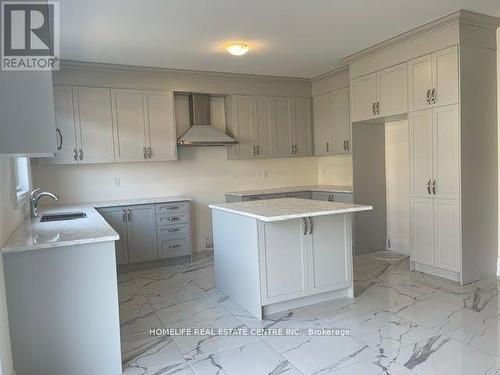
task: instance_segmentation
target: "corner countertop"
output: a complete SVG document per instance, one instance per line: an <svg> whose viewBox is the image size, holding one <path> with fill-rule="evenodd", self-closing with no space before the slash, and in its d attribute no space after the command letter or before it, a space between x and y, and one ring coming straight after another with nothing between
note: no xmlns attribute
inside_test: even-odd
<svg viewBox="0 0 500 375"><path fill-rule="evenodd" d="M270 222L287 220L305 217L309 217L348 213L373 210L372 206L343 203L293 198L280 198L278 199L215 204L208 206L212 209L218 210L249 217L265 222Z"/></svg>
<svg viewBox="0 0 500 375"><path fill-rule="evenodd" d="M41 207L37 218L26 218L8 239L0 249L2 254L6 254L69 246L112 241L117 241L120 237L98 212L96 208L123 206L131 205L165 203L173 202L190 201L190 198L182 196L167 196L163 197L136 199L128 199L86 203L71 205L56 205L49 207ZM62 221L40 222L41 215L54 212L85 212L86 218Z"/></svg>
<svg viewBox="0 0 500 375"><path fill-rule="evenodd" d="M287 193L308 191L312 191L334 193L352 193L353 191L352 186L328 185L306 185L302 186L286 187L263 189L253 190L239 191L227 192L226 195L241 196L247 196L273 194Z"/></svg>
<svg viewBox="0 0 500 375"><path fill-rule="evenodd" d="M62 205L49 208L40 208L40 212L37 218L28 217L20 225L1 248L2 254L6 254L69 246L112 241L118 240L119 236L97 211L92 206L86 205ZM43 214L56 212L85 212L86 218L71 220L47 222L41 223L40 219Z"/></svg>

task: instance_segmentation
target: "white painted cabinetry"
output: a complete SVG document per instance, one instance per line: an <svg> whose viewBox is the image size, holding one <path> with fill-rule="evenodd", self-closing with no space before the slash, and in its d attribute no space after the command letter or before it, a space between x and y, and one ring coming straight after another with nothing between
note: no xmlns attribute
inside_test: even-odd
<svg viewBox="0 0 500 375"><path fill-rule="evenodd" d="M154 91L62 86L54 86L54 99L56 118L58 149L54 158L42 159L41 163L70 164L125 162L134 162L147 160L156 161L177 160L175 124L175 116L172 91Z"/></svg>
<svg viewBox="0 0 500 375"><path fill-rule="evenodd" d="M392 67L351 80L351 116L353 122L364 121L406 113L408 108L407 99L407 84L408 78L407 67L407 63L403 63Z"/></svg>
<svg viewBox="0 0 500 375"><path fill-rule="evenodd" d="M460 129L458 109L458 104L410 113L409 119L410 133L410 186L411 236L412 258L415 262L445 270L459 273L461 268L460 211Z"/></svg>
<svg viewBox="0 0 500 375"><path fill-rule="evenodd" d="M262 304L267 305L315 294L344 289L352 285L352 272L351 219L350 215L328 215L269 223L259 223L260 238L259 243L261 278L261 288Z"/></svg>
<svg viewBox="0 0 500 375"><path fill-rule="evenodd" d="M349 101L349 92L348 88L339 90L314 97L313 101L314 123L314 147L315 155L325 155L346 153L350 153L350 136Z"/></svg>
<svg viewBox="0 0 500 375"><path fill-rule="evenodd" d="M287 98L252 96L234 96L226 97L226 123L229 133L234 136L239 144L228 147L228 159L251 159L281 157L306 156L312 155L311 132L311 102L309 98Z"/></svg>
<svg viewBox="0 0 500 375"><path fill-rule="evenodd" d="M458 103L459 99L458 51L457 45L409 61L409 103L410 111L413 111Z"/></svg>

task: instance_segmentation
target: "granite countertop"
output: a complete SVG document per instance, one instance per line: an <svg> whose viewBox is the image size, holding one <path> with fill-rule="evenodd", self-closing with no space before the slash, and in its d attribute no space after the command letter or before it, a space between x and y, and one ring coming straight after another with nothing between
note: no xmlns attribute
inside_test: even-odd
<svg viewBox="0 0 500 375"><path fill-rule="evenodd" d="M333 193L352 193L353 191L352 186L328 185L307 185L303 186L285 187L277 188L261 189L253 190L239 191L227 192L226 195L243 196L261 195L270 194L274 194L287 193L307 191L313 191Z"/></svg>
<svg viewBox="0 0 500 375"><path fill-rule="evenodd" d="M49 208L40 208L39 216L36 218L27 217L9 238L1 248L2 254L6 254L52 248L93 243L105 242L118 240L119 236L97 211L90 205L62 205ZM57 212L85 212L86 218L62 221L44 222L40 222L41 216L46 213L54 213Z"/></svg>
<svg viewBox="0 0 500 375"><path fill-rule="evenodd" d="M25 219L4 244L0 249L3 254L22 252L44 249L68 246L113 241L119 240L119 236L98 212L96 208L174 202L188 201L192 199L184 196L167 196L163 197L136 199L127 199L86 203L74 205L56 205L48 207L40 207L38 217L33 219L29 217ZM44 213L54 213L57 212L86 212L87 218L62 221L45 222L41 224L40 219Z"/></svg>
<svg viewBox="0 0 500 375"><path fill-rule="evenodd" d="M254 218L261 221L268 222L280 221L298 218L319 216L348 213L373 210L372 206L343 203L302 199L296 198L280 198L278 199L215 204L209 205L210 208Z"/></svg>

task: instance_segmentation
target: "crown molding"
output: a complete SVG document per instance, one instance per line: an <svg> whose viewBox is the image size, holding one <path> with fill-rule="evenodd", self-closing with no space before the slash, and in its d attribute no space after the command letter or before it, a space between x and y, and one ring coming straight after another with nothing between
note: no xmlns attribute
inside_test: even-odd
<svg viewBox="0 0 500 375"><path fill-rule="evenodd" d="M460 23L470 24L483 27L495 29L500 26L500 18L498 18L462 9L449 14L426 23L408 31L399 34L382 42L376 44L367 48L345 57L340 60L343 63L347 65L385 49L396 46L419 36L450 25Z"/></svg>
<svg viewBox="0 0 500 375"><path fill-rule="evenodd" d="M349 70L349 65L339 62L335 68L331 70L316 76L311 79L312 82L316 82L321 80L326 79L332 76Z"/></svg>
<svg viewBox="0 0 500 375"><path fill-rule="evenodd" d="M60 59L60 71L97 71L101 72L126 73L154 75L161 75L165 77L177 77L205 79L209 78L213 79L241 81L248 81L266 83L275 83L303 85L311 83L311 79L307 78L289 77L278 76L221 72L175 69L152 67L91 62L84 61Z"/></svg>

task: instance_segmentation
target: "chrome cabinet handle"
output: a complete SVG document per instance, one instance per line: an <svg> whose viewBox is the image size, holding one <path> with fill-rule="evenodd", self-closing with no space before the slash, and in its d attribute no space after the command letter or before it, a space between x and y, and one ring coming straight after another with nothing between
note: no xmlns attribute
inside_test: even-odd
<svg viewBox="0 0 500 375"><path fill-rule="evenodd" d="M350 140L346 140L346 151L350 151Z"/></svg>
<svg viewBox="0 0 500 375"><path fill-rule="evenodd" d="M312 235L313 231L313 221L311 217L307 218L309 219L310 228L309 229L309 234Z"/></svg>
<svg viewBox="0 0 500 375"><path fill-rule="evenodd" d="M171 249L178 248L181 246L178 244L174 245L169 245L168 248Z"/></svg>
<svg viewBox="0 0 500 375"><path fill-rule="evenodd" d="M426 96L426 100L428 104L431 104L430 98L430 94L431 90L429 90L431 89L427 90Z"/></svg>
<svg viewBox="0 0 500 375"><path fill-rule="evenodd" d="M346 142L344 139L343 144L343 148L345 152L346 150Z"/></svg>
<svg viewBox="0 0 500 375"><path fill-rule="evenodd" d="M168 232L172 233L173 232L177 232L181 230L178 228L172 228L174 229L171 228L167 230L169 231Z"/></svg>
<svg viewBox="0 0 500 375"><path fill-rule="evenodd" d="M57 150L61 150L63 145L63 138L61 130L58 128L56 128L56 132L60 139L60 142L58 146L57 145Z"/></svg>
<svg viewBox="0 0 500 375"><path fill-rule="evenodd" d="M127 210L128 221L131 222L132 220L132 214L130 210Z"/></svg>
<svg viewBox="0 0 500 375"><path fill-rule="evenodd" d="M167 219L169 220L167 221L175 221L179 220L179 217L172 217Z"/></svg>
<svg viewBox="0 0 500 375"><path fill-rule="evenodd" d="M256 150L255 145L251 146L253 147L253 156L256 156Z"/></svg>
<svg viewBox="0 0 500 375"><path fill-rule="evenodd" d="M83 160L84 157L83 150L81 147L79 150L79 159L82 160Z"/></svg>
<svg viewBox="0 0 500 375"><path fill-rule="evenodd" d="M304 227L304 233L302 234L307 235L308 228L307 219L308 218L303 217L302 219Z"/></svg>
<svg viewBox="0 0 500 375"><path fill-rule="evenodd" d="M176 210L180 208L177 206L173 206L171 207L167 207L168 210Z"/></svg>
<svg viewBox="0 0 500 375"><path fill-rule="evenodd" d="M376 104L377 103L373 102L372 107L372 112L374 116L376 114L375 109Z"/></svg>
<svg viewBox="0 0 500 375"><path fill-rule="evenodd" d="M433 183L433 185L432 190L434 195L436 195L436 189L437 191L436 186L436 181L434 178Z"/></svg>
<svg viewBox="0 0 500 375"><path fill-rule="evenodd" d="M428 180L427 184L427 188L428 194L431 194L431 190L430 183L431 185L431 180Z"/></svg>
<svg viewBox="0 0 500 375"><path fill-rule="evenodd" d="M256 145L257 155L260 155L260 146L258 145Z"/></svg>
<svg viewBox="0 0 500 375"><path fill-rule="evenodd" d="M124 209L122 209L122 221L125 222L127 221L126 214L126 210Z"/></svg>
<svg viewBox="0 0 500 375"><path fill-rule="evenodd" d="M329 142L326 142L326 151L329 152Z"/></svg>
<svg viewBox="0 0 500 375"><path fill-rule="evenodd" d="M150 147L148 147L147 152L148 158L151 159L152 157L152 148Z"/></svg>
<svg viewBox="0 0 500 375"><path fill-rule="evenodd" d="M74 148L74 160L77 161L78 159L78 152L76 148Z"/></svg>
<svg viewBox="0 0 500 375"><path fill-rule="evenodd" d="M380 104L381 103L377 102L377 107L376 105L377 113L378 114L380 114Z"/></svg>
<svg viewBox="0 0 500 375"><path fill-rule="evenodd" d="M295 145L295 154L299 153L298 152L298 147L299 146Z"/></svg>
<svg viewBox="0 0 500 375"><path fill-rule="evenodd" d="M434 105L436 102L436 89L432 89L431 96L431 100Z"/></svg>
<svg viewBox="0 0 500 375"><path fill-rule="evenodd" d="M143 158L146 159L147 159L147 150L145 146L143 148Z"/></svg>

